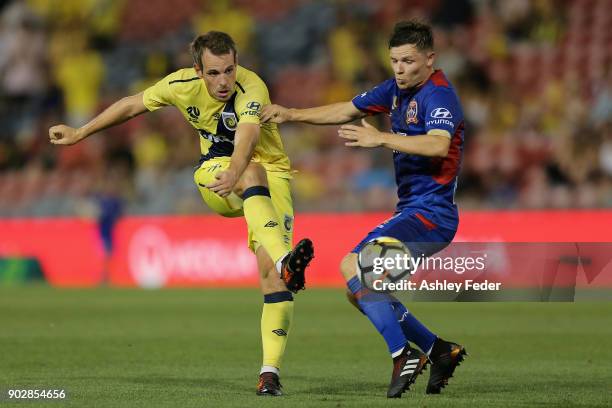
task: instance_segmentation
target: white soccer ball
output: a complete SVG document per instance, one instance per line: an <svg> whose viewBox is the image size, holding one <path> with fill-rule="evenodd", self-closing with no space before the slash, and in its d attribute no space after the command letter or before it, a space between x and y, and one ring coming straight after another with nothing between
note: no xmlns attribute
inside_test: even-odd
<svg viewBox="0 0 612 408"><path fill-rule="evenodd" d="M385 283L395 283L407 277L410 278L412 269L410 259L411 255L406 245L397 239L392 237L378 237L368 242L361 250L358 255L357 265L359 278L364 286L371 290L382 291L374 287L374 281L379 281ZM378 283L375 287L382 287Z"/></svg>

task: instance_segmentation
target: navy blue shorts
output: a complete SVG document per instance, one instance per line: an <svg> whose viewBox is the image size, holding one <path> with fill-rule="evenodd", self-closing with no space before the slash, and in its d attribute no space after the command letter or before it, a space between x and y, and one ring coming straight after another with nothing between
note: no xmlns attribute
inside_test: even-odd
<svg viewBox="0 0 612 408"><path fill-rule="evenodd" d="M432 255L444 249L452 240L456 232L456 228L447 228L436 225L431 219L432 218L428 212L422 209L406 208L373 229L351 252L358 253L367 242L379 237L390 237L398 239L406 245L413 256L417 257L423 255L427 257Z"/></svg>

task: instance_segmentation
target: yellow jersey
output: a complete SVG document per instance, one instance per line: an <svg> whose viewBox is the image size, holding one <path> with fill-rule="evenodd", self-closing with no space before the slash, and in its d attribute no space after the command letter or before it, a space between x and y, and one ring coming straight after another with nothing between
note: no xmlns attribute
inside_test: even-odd
<svg viewBox="0 0 612 408"><path fill-rule="evenodd" d="M261 125L259 141L254 150L252 160L260 163L269 171L277 171L290 172L290 162L284 151L277 125L272 123L260 124L261 107L270 103L268 90L262 79L255 73L241 66L237 66L235 90L231 98L226 102L217 101L208 93L204 80L198 77L194 68L181 69L170 74L143 92L143 103L149 111L154 111L162 107L170 105L177 107L185 118L200 134L201 163L214 157L231 156L234 149L234 136L239 123L252 123Z"/></svg>

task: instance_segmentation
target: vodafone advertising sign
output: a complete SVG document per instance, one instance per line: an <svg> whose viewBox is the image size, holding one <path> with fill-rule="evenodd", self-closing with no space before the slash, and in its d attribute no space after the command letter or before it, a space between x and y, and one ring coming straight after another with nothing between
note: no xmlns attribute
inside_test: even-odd
<svg viewBox="0 0 612 408"><path fill-rule="evenodd" d="M131 286L136 285L148 288L171 286L211 285L252 286L258 283L257 265L255 257L246 245L246 229L239 220L216 220L210 217L192 217L188 218L174 217L133 217L122 222L118 228L115 238L116 250L111 264L110 275L110 283L122 286Z"/></svg>

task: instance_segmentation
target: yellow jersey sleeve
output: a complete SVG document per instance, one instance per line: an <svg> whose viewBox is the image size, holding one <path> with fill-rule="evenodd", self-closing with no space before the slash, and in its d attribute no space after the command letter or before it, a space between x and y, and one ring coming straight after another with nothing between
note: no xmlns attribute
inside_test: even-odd
<svg viewBox="0 0 612 408"><path fill-rule="evenodd" d="M243 81L238 80L239 90L235 102L235 111L238 117L240 123L247 123L260 124L260 120L261 110L263 106L270 103L268 90L264 82L255 74L249 71L249 75L246 75Z"/></svg>
<svg viewBox="0 0 612 408"><path fill-rule="evenodd" d="M165 106L173 105L177 105L177 96L171 86L174 83L190 82L198 79L192 69L181 69L170 74L165 77L152 86L146 89L143 94L143 102L146 108L150 111L154 111Z"/></svg>
<svg viewBox="0 0 612 408"><path fill-rule="evenodd" d="M171 74L170 74L152 86L146 89L143 94L143 102L146 108L150 111L154 111L165 106L172 105L173 96L169 85Z"/></svg>

